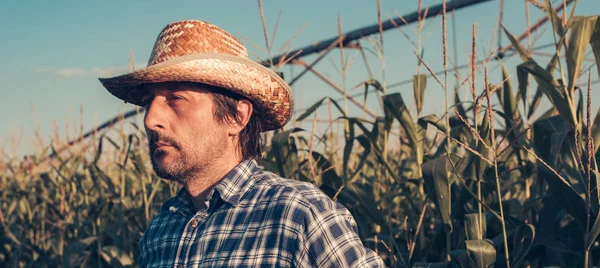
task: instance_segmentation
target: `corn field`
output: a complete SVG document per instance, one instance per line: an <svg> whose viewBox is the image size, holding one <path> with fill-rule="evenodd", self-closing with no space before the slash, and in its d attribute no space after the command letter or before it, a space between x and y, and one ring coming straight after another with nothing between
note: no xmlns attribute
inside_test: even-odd
<svg viewBox="0 0 600 268"><path fill-rule="evenodd" d="M522 61L514 70L508 70L500 57L476 58L475 26L469 68L459 86L449 86L445 10L442 18L444 75L435 75L417 53L418 69L411 94L388 93L383 80L369 79L364 82L365 89L377 90L384 108L375 119L349 116L347 105L326 96L293 119L312 123L312 130L291 126L264 135L262 166L284 177L314 183L328 195L348 208L357 220L360 236L366 246L375 250L390 267L600 267L600 198L599 183L600 111L591 111L592 72L600 70L600 16L563 16L557 13L549 0L537 4L545 11L552 26L555 52L548 64L541 65L510 31L500 28ZM123 120L108 131L96 134L82 143L61 151L54 143L41 146L39 151L25 159L5 157L0 161L0 267L58 266L115 267L136 266L137 244L150 221L158 212L163 202L176 194L180 186L157 178L151 167L144 128L139 122ZM425 88L441 88L445 93L444 113L421 116ZM330 127L323 135L315 135L316 112L327 105L341 115L328 123L343 123L343 130L339 132ZM500 63L501 81L489 81L487 63L493 61ZM591 50L595 60L591 66L584 65L584 60ZM541 110L542 98L553 104L548 110ZM461 98L458 89L471 91L468 99ZM412 113L408 107L413 102L419 115ZM477 75L482 75L485 82L477 84Z"/></svg>

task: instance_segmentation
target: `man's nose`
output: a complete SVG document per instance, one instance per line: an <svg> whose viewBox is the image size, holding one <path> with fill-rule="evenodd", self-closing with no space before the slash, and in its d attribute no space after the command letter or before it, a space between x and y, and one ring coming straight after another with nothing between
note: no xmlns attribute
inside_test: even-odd
<svg viewBox="0 0 600 268"><path fill-rule="evenodd" d="M154 98L149 104L146 108L144 120L145 128L155 132L159 132L165 128L164 113L161 113L161 106L159 102L158 98Z"/></svg>

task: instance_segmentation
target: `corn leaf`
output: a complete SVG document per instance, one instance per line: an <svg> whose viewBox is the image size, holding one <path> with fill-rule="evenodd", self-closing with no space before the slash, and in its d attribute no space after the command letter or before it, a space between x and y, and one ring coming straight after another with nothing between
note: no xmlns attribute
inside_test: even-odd
<svg viewBox="0 0 600 268"><path fill-rule="evenodd" d="M364 185L351 184L347 186L349 191L353 192L355 196L355 200L358 201L362 208L364 213L373 219L376 223L380 225L384 225L384 217L379 208L376 201L374 200L373 195L369 193Z"/></svg>
<svg viewBox="0 0 600 268"><path fill-rule="evenodd" d="M363 166L367 160L370 156L375 156L371 152L371 142L362 143L364 150L363 154L362 154L359 166L354 174L355 175L349 175L350 171L348 165L352 156L354 145L354 141L359 141L360 144L361 139L369 140L369 137L372 136L371 132L366 128L361 120L357 118L342 117L338 118L348 121L349 125L349 131L344 148L342 168L343 170L344 181L348 182L354 179L360 172ZM355 137L355 133L354 129L356 125L365 134L358 136L366 136L361 138Z"/></svg>
<svg viewBox="0 0 600 268"><path fill-rule="evenodd" d="M344 181L349 181L349 174L350 170L349 170L348 166L352 151L353 151L354 143L355 139L353 138L351 139L346 141L344 148L343 155L343 160L342 167L344 179ZM366 148L361 157L361 169L364 164L364 162L367 156L368 157L370 150L370 145L369 148ZM359 173L360 169L356 169L356 173Z"/></svg>
<svg viewBox="0 0 600 268"><path fill-rule="evenodd" d="M540 87L554 105L558 111L573 127L577 125L577 121L575 107L571 106L571 104L568 100L568 98L558 89L562 87L548 72L543 69L534 61L531 60L519 65L517 68L521 68L525 70L529 73L534 75L534 77L538 84L544 85Z"/></svg>
<svg viewBox="0 0 600 268"><path fill-rule="evenodd" d="M554 251L568 253L576 255L582 255L581 252L576 251L550 236L546 234L540 233L536 236L535 240L537 244L538 243Z"/></svg>
<svg viewBox="0 0 600 268"><path fill-rule="evenodd" d="M542 88L543 86L547 86L547 84L541 84L539 82L535 93L531 103L529 107L527 118L529 119L532 117L539 105L543 94L545 92ZM557 64L558 64L559 58L557 54L555 54L547 65L545 69L547 73L553 73L556 68ZM559 43L558 48L560 50L562 46L562 43Z"/></svg>
<svg viewBox="0 0 600 268"><path fill-rule="evenodd" d="M368 123L373 124L373 122L367 121L363 119L354 117L339 117L336 119L342 119L348 121L350 127L350 131L354 129L354 126L356 126L364 133L368 135L369 135L371 131L362 123Z"/></svg>
<svg viewBox="0 0 600 268"><path fill-rule="evenodd" d="M475 263L470 256L468 251L465 249L460 249L458 250L454 250L450 252L450 254L452 258L452 263L462 268L474 268L478 267Z"/></svg>
<svg viewBox="0 0 600 268"><path fill-rule="evenodd" d="M596 214L600 214L600 194L598 190L599 180L600 180L598 171L594 169L593 160L592 161L592 171L590 175L590 187L589 185L590 191L590 206L591 212L590 219L594 218ZM587 178L581 178L586 181L584 182L587 189ZM586 175L580 172L579 171L580 177L584 177ZM587 169L586 165L587 161L584 161L584 169Z"/></svg>
<svg viewBox="0 0 600 268"><path fill-rule="evenodd" d="M135 168L136 173L145 177L149 176L148 175L148 172L144 164L143 158L139 152L137 151L132 151L130 157ZM96 167L98 166L96 165L95 165Z"/></svg>
<svg viewBox="0 0 600 268"><path fill-rule="evenodd" d="M417 122L418 122L419 126L425 130L427 129L428 124L431 124L444 133L446 133L447 129L447 127L444 120L443 122L438 116L434 114L431 114L426 116L419 118Z"/></svg>
<svg viewBox="0 0 600 268"><path fill-rule="evenodd" d="M389 94L383 97L384 107L385 114L386 118L395 118L405 130L408 139L411 146L416 152L417 164L420 166L423 162L423 150L421 134L417 126L414 122L404 102L400 93L392 93L394 94Z"/></svg>
<svg viewBox="0 0 600 268"><path fill-rule="evenodd" d="M562 24L561 20L551 4L549 0L544 0L544 5L547 15L548 19L552 24L554 30L561 39L565 34L565 29Z"/></svg>
<svg viewBox="0 0 600 268"><path fill-rule="evenodd" d="M529 252L535 240L535 227L530 224L524 224L519 226L513 235L513 251L512 253L513 259L511 264L515 267L521 267L518 265L522 262Z"/></svg>
<svg viewBox="0 0 600 268"><path fill-rule="evenodd" d="M356 167L354 174L353 174L349 176L346 174L350 171L348 170L347 169L347 160L344 160L344 168L345 181L349 184L353 183L354 181L358 179L360 174L361 174L361 171L367 162L368 158L372 155L371 152L371 147L369 143L363 144L363 146L364 151L363 152L359 157L360 159L358 164ZM350 146L354 140L352 140L352 142L347 142L344 151L344 155L348 154L348 159L349 157L349 153L352 149L352 147Z"/></svg>
<svg viewBox="0 0 600 268"><path fill-rule="evenodd" d="M592 47L592 50L594 54L596 61L596 68L598 72L598 77L600 77L600 16L596 16L597 20L595 27L594 32L591 38L590 43Z"/></svg>
<svg viewBox="0 0 600 268"><path fill-rule="evenodd" d="M99 140L96 153L92 162L94 164L95 164L99 161L100 157L102 154L103 146L103 142L105 135L101 135L99 139Z"/></svg>
<svg viewBox="0 0 600 268"><path fill-rule="evenodd" d="M332 166L330 162L326 157L319 153L313 151L312 154L313 159L316 161L316 166L322 173L322 183L330 185L334 188L340 188L343 184L342 180L335 171Z"/></svg>
<svg viewBox="0 0 600 268"><path fill-rule="evenodd" d="M558 112L555 107L551 107L538 118L538 120L548 119L549 118L558 115Z"/></svg>
<svg viewBox="0 0 600 268"><path fill-rule="evenodd" d="M487 228L486 224L485 215L484 215L484 220L480 222L480 218L478 213L472 213L468 214L465 214L464 219L465 230L466 240L482 240L485 236L486 230Z"/></svg>
<svg viewBox="0 0 600 268"><path fill-rule="evenodd" d="M374 79L370 79L364 82L363 81L364 87L364 100L363 100L366 104L368 94L368 90L369 86L375 87L376 91L384 92L384 91L383 87L380 82Z"/></svg>
<svg viewBox="0 0 600 268"><path fill-rule="evenodd" d="M578 90L579 94L579 98L576 112L578 120L581 122L583 122L583 117L584 101L583 92L582 90Z"/></svg>
<svg viewBox="0 0 600 268"><path fill-rule="evenodd" d="M364 147L371 147L372 151L376 157L376 160L386 168L389 173L389 174L396 182L400 183L404 182L403 181L398 175L396 171L392 169L392 165L391 164L388 160L383 157L383 153L381 148L375 143L374 143L373 139L368 136L363 134L364 135L361 135L356 138L359 143Z"/></svg>
<svg viewBox="0 0 600 268"><path fill-rule="evenodd" d="M442 217L444 224L444 228L446 232L451 232L453 228L452 221L450 214L450 207L451 203L450 196L450 186L452 185L454 176L450 176L453 168L446 155L441 157L427 161L422 166L422 172L427 194L428 194L430 199L433 200ZM453 155L452 160L457 166L460 159L458 156Z"/></svg>
<svg viewBox="0 0 600 268"><path fill-rule="evenodd" d="M600 146L600 107L597 112L594 120L592 124L592 136L594 140L594 144L595 148L594 147L594 152L596 152Z"/></svg>
<svg viewBox="0 0 600 268"><path fill-rule="evenodd" d="M372 186L369 184L350 184L340 190L332 187L327 184L325 184L320 187L322 191L332 198L337 194L337 201L343 205L352 212L356 212L356 215L361 215L361 217L356 217L357 221L366 220L369 222L375 223L383 227L382 229L387 229L384 223L384 217L375 200L372 194L369 194ZM361 232L365 237L369 234L368 230L362 230L366 232Z"/></svg>
<svg viewBox="0 0 600 268"><path fill-rule="evenodd" d="M292 178L299 165L298 158L298 151L295 142L291 138L291 134L304 130L300 128L295 128L288 130L275 134L272 139L272 144L275 155L276 162L279 168L280 173L282 177Z"/></svg>
<svg viewBox="0 0 600 268"><path fill-rule="evenodd" d="M568 91L571 97L573 96L575 85L580 74L582 65L584 59L593 34L596 27L598 16L590 16L580 17L578 16L573 18L572 24L570 26L570 35L566 53L566 58L568 73Z"/></svg>
<svg viewBox="0 0 600 268"><path fill-rule="evenodd" d="M301 121L305 119L309 116L320 107L326 98L323 98L311 106L303 113L299 116L297 117L296 121Z"/></svg>
<svg viewBox="0 0 600 268"><path fill-rule="evenodd" d="M369 135L371 140L375 143L381 148L383 148L386 141L387 141L393 120L394 119L382 117L377 117L373 125L372 131L367 135Z"/></svg>
<svg viewBox="0 0 600 268"><path fill-rule="evenodd" d="M589 233L586 233L585 238L585 248L590 249L592 245L600 234L600 213L596 209L595 212L591 214L593 218L594 213L597 214L596 218L593 222L593 225ZM591 196L594 200L592 201L595 203L600 203L600 192L598 189L598 185L600 185L600 173L596 170L592 170L591 178L593 183L591 187L594 189Z"/></svg>
<svg viewBox="0 0 600 268"><path fill-rule="evenodd" d="M564 118L558 116L554 116L547 119L539 120L533 124L534 138L534 142L539 152L540 157L553 166L555 165L566 137L572 133L572 131Z"/></svg>
<svg viewBox="0 0 600 268"><path fill-rule="evenodd" d="M465 243L466 249L474 263L480 268L489 267L493 266L496 260L496 251L491 241L487 240L466 240Z"/></svg>
<svg viewBox="0 0 600 268"><path fill-rule="evenodd" d="M513 35L511 34L503 27L505 32L512 44L524 63L517 67L518 74L520 68L524 68L529 73L533 74L536 81L540 87L539 88L548 96L550 100L558 110L573 126L577 125L576 115L574 109L568 101L569 97L563 95L562 91L557 90L561 87L556 80L552 77L551 73L544 70L532 59L530 53L526 51ZM521 75L521 79L525 78ZM558 48L560 50L560 44Z"/></svg>
<svg viewBox="0 0 600 268"><path fill-rule="evenodd" d="M424 102L425 90L427 83L427 75L425 74L418 74L413 76L413 85L414 97L417 110L417 113L420 114L422 110L423 104Z"/></svg>
<svg viewBox="0 0 600 268"><path fill-rule="evenodd" d="M521 44L511 33L509 33L507 29L503 26L502 27L505 33L509 39L514 49L524 62L532 59L530 54Z"/></svg>
<svg viewBox="0 0 600 268"><path fill-rule="evenodd" d="M600 213L598 213L598 214L590 231L590 232L585 235L585 247L586 249L590 249L592 245L600 234Z"/></svg>
<svg viewBox="0 0 600 268"><path fill-rule="evenodd" d="M518 68L517 70L517 74L520 99L523 101L523 106L525 110L527 105L526 99L527 101L528 87L528 75L526 71ZM505 65L502 62L503 72L503 80L506 80L504 89L509 93L509 97L506 97L507 93L505 91L505 102L508 98L512 99L512 86L509 79L506 79L509 77L508 72ZM511 101L510 106L504 105L505 109L504 111L506 112L506 108L509 107L511 108L511 113L509 117L514 120L516 116L514 111L516 110L518 112L517 106L518 102L518 97L516 101ZM518 116L520 119L520 114Z"/></svg>
<svg viewBox="0 0 600 268"><path fill-rule="evenodd" d="M109 136L103 135L105 139L109 141L115 148L119 150L121 149L119 145L111 138Z"/></svg>
<svg viewBox="0 0 600 268"><path fill-rule="evenodd" d="M338 111L344 116L345 116L345 112L344 111L335 100L329 97L325 97L323 98L312 105L303 113L296 118L296 121L301 121L305 119L313 113L322 105L325 100L329 100L330 102L334 104Z"/></svg>
<svg viewBox="0 0 600 268"><path fill-rule="evenodd" d="M541 98L543 95L543 94L542 90L538 87L536 90L532 100L529 106L529 110L527 110L527 118L530 119L532 119L531 118L537 109L541 100Z"/></svg>
<svg viewBox="0 0 600 268"><path fill-rule="evenodd" d="M554 167L552 163L557 161L564 141L567 136L572 136L572 131L565 119L559 116L555 116L547 119L536 121L533 126L534 134L534 143L536 146L538 155L547 163ZM583 199L567 180L558 176L541 163L539 163L540 175L548 182L550 191L558 200L561 200L560 204L573 216L582 222L585 222L585 204Z"/></svg>
<svg viewBox="0 0 600 268"><path fill-rule="evenodd" d="M581 196L577 192L569 182L564 179L564 173L563 178L559 177L542 164L540 164L540 176L547 181L550 191L554 197L558 199L561 206L570 214L574 217L581 223L585 224L586 217L585 208L585 202Z"/></svg>

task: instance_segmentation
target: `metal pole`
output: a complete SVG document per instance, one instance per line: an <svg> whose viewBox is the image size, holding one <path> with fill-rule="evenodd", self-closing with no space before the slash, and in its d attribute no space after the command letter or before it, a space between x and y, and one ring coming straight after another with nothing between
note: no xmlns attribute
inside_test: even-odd
<svg viewBox="0 0 600 268"><path fill-rule="evenodd" d="M317 53L328 48L331 44L338 41L340 35L336 35L335 37L315 43L314 45L310 45L285 54L274 57L271 61L264 61L259 63L269 67L270 62L279 62L281 58L287 55L293 55L297 53L296 58L298 58L315 53ZM345 47L349 42L360 39L379 32L380 30L378 23L347 32L344 36L342 43ZM482 3L494 0L455 0L447 3L447 10L455 10L481 3ZM400 27L406 24L400 19L399 18L392 20L387 20L382 23L382 30L384 31L395 28L394 23ZM442 4L429 8L429 12L427 13L426 18L435 16L442 11ZM407 23L410 23L418 21L419 15L417 11L405 16L404 17Z"/></svg>

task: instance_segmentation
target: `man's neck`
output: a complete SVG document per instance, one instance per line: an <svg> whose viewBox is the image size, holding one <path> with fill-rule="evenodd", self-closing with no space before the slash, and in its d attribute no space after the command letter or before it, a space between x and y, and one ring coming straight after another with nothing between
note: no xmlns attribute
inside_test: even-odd
<svg viewBox="0 0 600 268"><path fill-rule="evenodd" d="M206 199L211 190L220 182L223 180L225 175L241 162L241 158L234 158L228 161L220 161L203 170L202 172L186 183L185 187L189 194L192 196L195 209L197 211L206 207Z"/></svg>

